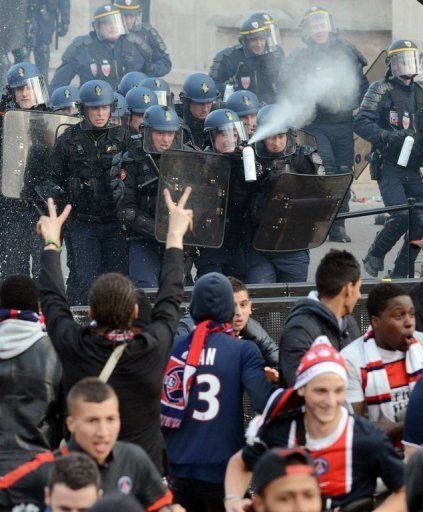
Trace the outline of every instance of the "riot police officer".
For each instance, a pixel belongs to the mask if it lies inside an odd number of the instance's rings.
[[[183,85],[179,96],[182,104],[182,112],[178,112],[183,118],[189,130],[193,142],[197,147],[202,148],[205,142],[204,131],[204,121],[212,109],[213,103],[218,99],[219,95],[214,80],[206,74],[202,73],[195,73],[188,76]]]
[[[140,82],[140,86],[146,87],[152,90],[156,95],[158,100],[158,104],[163,106],[167,106],[170,108],[174,108],[174,95],[167,81],[161,78],[153,77],[149,77]]]
[[[118,126],[127,126],[128,114],[127,106],[125,97],[121,94],[117,92],[114,92],[115,103],[115,107],[112,111],[111,114],[110,122]]]
[[[322,101],[318,101],[316,112],[311,124],[305,129],[316,137],[319,153],[323,160],[327,174],[352,173],[354,161],[354,145],[352,125],[353,118],[352,113],[358,106],[369,85],[367,79],[363,73],[363,67],[367,65],[366,60],[353,44],[338,37],[332,18],[328,11],[320,7],[312,7],[304,14],[301,24],[303,41],[307,44],[305,48],[297,48],[289,55],[284,64],[283,80],[286,90],[295,87],[300,98],[309,96],[302,89],[306,89],[311,77],[317,82],[321,76],[321,81],[331,81],[334,85],[325,95]],[[328,239],[335,242],[352,242],[345,229],[345,221],[338,220],[333,225]],[[350,196],[349,191],[339,212],[349,212],[348,203]],[[347,70],[348,76],[344,77]]]
[[[127,274],[127,257],[125,240],[120,224],[115,215],[109,176],[113,156],[125,149],[127,141],[127,131],[123,127],[110,125],[111,112],[115,107],[115,100],[111,86],[106,82],[99,80],[93,80],[84,84],[80,90],[79,109],[83,118],[81,122],[66,129],[64,133],[58,137],[53,149],[48,172],[43,184],[44,192],[60,201],[66,201],[73,205],[70,233],[80,291],[79,304],[87,304],[87,294],[91,284],[102,272],[119,271]]]
[[[150,107],[158,104],[157,96],[152,90],[146,87],[140,86],[139,87],[135,87],[129,90],[125,97],[129,116],[129,128],[132,134],[135,134],[139,133],[145,111]]]
[[[51,90],[70,83],[77,74],[81,84],[94,79],[101,79],[107,82],[116,89],[122,77],[129,71],[143,71],[146,65],[146,61],[136,43],[128,40],[126,27],[120,11],[117,7],[107,4],[95,10],[93,18],[93,31],[88,35],[76,37],[66,49],[62,57],[62,63],[56,71],[50,86]]]
[[[405,204],[410,197],[416,198],[417,202],[423,202],[423,183],[420,168],[423,164],[423,92],[422,83],[414,81],[415,76],[422,73],[421,53],[413,42],[408,40],[397,40],[387,49],[387,71],[384,79],[371,84],[362,102],[354,123],[354,131],[373,144],[372,171],[377,181],[385,206]],[[408,212],[398,212],[390,215],[383,228],[377,235],[364,260],[364,267],[369,274],[375,277],[384,269],[384,258],[406,231],[408,226]],[[408,273],[408,236],[404,243],[396,259],[392,277],[406,277]],[[415,141],[406,167],[397,164],[404,140],[409,134]],[[419,211],[415,217],[415,232],[411,234],[412,239],[422,238],[423,212]],[[411,248],[413,262],[417,258],[418,248]]]
[[[318,170],[322,173],[320,157],[309,147],[299,147],[296,143],[295,133],[290,127],[284,127],[280,133],[276,133],[255,143],[256,161],[259,165],[260,170],[257,182],[257,189],[250,209],[251,229],[251,239],[259,224],[265,209],[271,198],[274,186],[283,173],[316,174]],[[246,278],[246,283],[302,282],[306,282],[310,257],[308,250],[285,252],[260,252],[255,250],[251,244],[247,244],[245,259],[247,271]],[[257,129],[270,125],[274,125],[277,120],[283,118],[283,108],[277,105],[269,105],[261,108],[257,116]]]
[[[69,85],[71,86],[63,86],[53,91],[52,95],[51,95],[49,107],[53,112],[62,113],[68,115],[75,115],[78,113],[78,109],[77,105],[79,98],[79,90],[77,87]]]
[[[240,119],[244,124],[246,128],[248,137],[252,137],[256,124],[257,118],[257,114],[260,108],[260,104],[258,98],[253,92],[246,90],[239,90],[230,95],[227,102],[227,107],[237,113]]]
[[[43,0],[34,2],[36,6],[33,10],[35,29],[35,37],[33,50],[34,54],[35,63],[39,68],[44,76],[48,78],[49,65],[50,59],[50,46],[52,42],[53,33],[56,31],[57,37],[64,37],[67,33],[69,29],[70,19],[70,0]]]
[[[245,276],[245,269],[243,248],[247,239],[248,230],[246,216],[251,188],[250,184],[245,182],[241,155],[242,145],[247,139],[244,125],[234,111],[225,108],[212,111],[206,118],[204,125],[204,129],[206,137],[206,151],[213,151],[223,155],[227,155],[231,162],[231,171],[229,187],[224,241],[222,247],[217,249],[207,248],[201,248],[198,254],[194,259],[198,277],[213,271],[236,277],[243,280]]]
[[[124,96],[133,88],[138,86],[144,79],[148,78],[146,74],[138,71],[130,71],[123,76],[118,86],[117,91],[120,94]]]
[[[158,286],[164,248],[163,244],[156,241],[154,234],[154,229],[158,183],[158,168],[160,156],[163,152],[169,149],[182,149],[182,132],[179,119],[175,111],[167,106],[154,105],[145,110],[140,134],[132,137],[127,151],[123,156],[122,161],[114,164],[121,167],[119,174],[120,178],[124,185],[123,194],[116,191],[118,217],[125,226],[130,236],[129,249],[129,275],[137,287],[144,288],[149,288]]]
[[[279,75],[284,56],[284,52],[276,39],[278,32],[275,28],[274,20],[268,14],[258,13],[253,15],[242,24],[239,37],[239,44],[220,51],[214,58],[209,74],[214,79],[221,94],[224,98],[226,86],[230,86],[233,90],[246,89],[255,93],[261,102],[266,104],[275,102],[280,91]]]
[[[114,5],[119,8],[123,15],[129,32],[128,39],[137,44],[146,62],[143,71],[150,76],[160,77],[169,73],[171,69],[172,65],[169,55],[166,50],[166,45],[162,38],[156,29],[142,20],[142,12],[141,5],[139,0],[115,0]]]
[[[23,192],[24,200],[13,199],[0,196],[0,279],[16,273],[30,275],[31,256],[32,258],[32,275],[38,278],[39,268],[39,260],[42,248],[34,232],[34,225],[39,215],[34,205],[37,198],[33,185],[41,178],[46,169],[42,158],[38,158],[31,164],[29,156],[25,171],[30,178],[26,178],[27,184],[26,188]],[[6,93],[2,98],[3,110],[17,109],[26,110],[46,110],[46,104],[48,100],[48,94],[44,78],[36,66],[29,62],[21,62],[12,66],[7,73],[7,80]]]

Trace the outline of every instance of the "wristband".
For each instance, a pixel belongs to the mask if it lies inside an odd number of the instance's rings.
[[[56,242],[49,240],[48,239],[45,243],[45,246],[52,245],[54,245],[56,249],[54,249],[58,252],[61,252],[63,248],[63,246],[56,243]]]
[[[224,500],[224,501],[228,501],[234,499],[242,499],[242,497],[236,494],[227,494],[229,495],[225,495]]]

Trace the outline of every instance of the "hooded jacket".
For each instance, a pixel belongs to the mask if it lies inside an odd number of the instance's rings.
[[[41,323],[17,319],[10,319],[0,322],[0,476],[18,465],[31,459],[39,452],[56,448],[60,440],[60,387],[62,372],[60,362],[50,340],[43,331]]]
[[[333,346],[339,351],[361,335],[359,328],[354,318],[350,315],[343,317],[340,323],[332,312],[322,303],[318,300],[316,292],[311,292],[308,298],[297,300],[287,319],[280,340],[279,369],[281,377],[281,386],[290,387],[294,385],[296,371],[302,357],[308,350],[315,339],[319,336],[323,335],[327,336]]]

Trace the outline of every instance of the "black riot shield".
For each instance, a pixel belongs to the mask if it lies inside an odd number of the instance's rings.
[[[280,176],[274,187],[254,237],[253,246],[257,251],[274,252],[293,251],[316,248],[323,243],[336,216],[353,178],[352,174],[321,176],[288,173]]]
[[[370,160],[372,146],[371,143],[356,135],[355,134],[354,143],[355,158],[354,167],[354,178],[357,180],[369,164]],[[368,69],[366,73],[366,76],[370,84],[375,81],[383,79],[386,69],[386,50],[383,50],[378,56]]]
[[[80,118],[46,112],[10,110],[5,113],[3,127],[2,152],[0,190],[2,195],[10,198],[21,199],[38,199],[35,189],[44,174],[56,137],[66,129],[69,125],[78,123]]]
[[[188,185],[193,188],[186,207],[192,209],[194,214],[194,230],[186,234],[184,238],[184,245],[217,248],[221,246],[223,242],[230,174],[230,163],[228,158],[224,156],[205,152],[172,150],[164,153],[161,157],[159,182],[156,213],[155,232],[156,239],[160,242],[165,242],[168,225],[168,211],[163,198],[163,191],[166,187],[170,190],[173,200],[177,202]]]

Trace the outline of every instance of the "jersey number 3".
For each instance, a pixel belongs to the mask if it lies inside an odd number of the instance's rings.
[[[220,405],[217,396],[220,390],[221,386],[219,379],[214,375],[208,374],[197,375],[196,382],[198,385],[203,383],[208,385],[208,389],[205,391],[199,391],[198,395],[198,399],[207,403],[207,409],[204,411],[199,411],[195,408],[192,416],[194,420],[203,421],[209,421],[215,418],[219,411]]]

